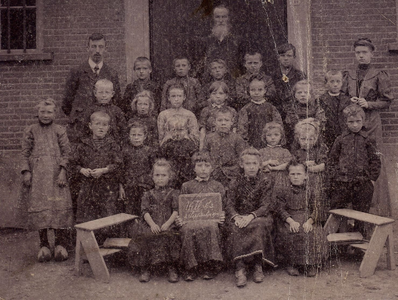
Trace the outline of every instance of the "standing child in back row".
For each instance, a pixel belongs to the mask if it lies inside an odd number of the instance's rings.
[[[262,78],[264,82],[264,94],[269,100],[273,100],[276,93],[274,84],[272,78],[268,75],[261,71],[262,63],[262,55],[258,52],[247,52],[244,57],[244,65],[246,69],[246,73],[238,78],[237,77],[236,84],[236,100],[231,106],[239,112],[243,107],[251,101],[251,96],[249,91],[249,87],[254,75]]]
[[[271,122],[276,122],[282,124],[282,120],[280,114],[274,106],[267,101],[269,100],[266,96],[267,86],[267,78],[258,75],[252,77],[249,85],[250,103],[246,104],[239,112],[238,127],[238,133],[247,141],[249,145],[257,149],[265,148],[265,144],[259,137],[266,123]]]
[[[381,167],[381,162],[376,149],[376,143],[374,139],[370,137],[363,127],[365,119],[365,112],[358,104],[351,104],[344,109],[343,112],[346,120],[347,130],[336,139],[329,154],[329,166],[332,185],[331,204],[331,209],[344,208],[351,202],[354,210],[365,212],[369,212],[372,200],[374,188],[374,182],[379,178]],[[355,227],[364,234],[363,226],[359,226],[356,222]]]
[[[22,144],[22,166],[23,182],[27,193],[23,193],[23,210],[21,220],[28,229],[34,230],[38,230],[40,238],[40,250],[38,254],[38,261],[42,262],[51,260],[52,255],[47,235],[48,229],[55,228],[55,244],[54,257],[56,261],[61,261],[68,258],[68,253],[65,248],[68,246],[67,229],[73,225],[72,203],[66,175],[70,153],[70,147],[65,128],[52,122],[55,120],[56,109],[55,102],[51,99],[47,99],[39,103],[37,107],[38,117],[38,123],[29,126],[25,129]]]
[[[130,105],[138,93],[145,91],[150,91],[153,96],[155,105],[153,110],[158,114],[160,107],[160,88],[158,83],[152,80],[151,80],[150,76],[152,72],[152,68],[150,60],[146,57],[138,57],[134,63],[134,72],[137,78],[136,80],[126,86],[121,107],[123,111],[128,115],[130,111]]]
[[[169,80],[163,86],[161,107],[160,110],[163,111],[171,107],[169,101],[169,91],[171,86],[180,85],[184,87],[186,100],[183,105],[184,108],[192,112],[197,116],[199,115],[199,110],[198,101],[201,88],[199,81],[195,78],[189,76],[189,72],[191,68],[189,60],[185,57],[182,57],[174,59],[173,64],[174,69],[176,77]]]
[[[341,134],[345,127],[345,123],[343,113],[344,108],[351,104],[350,98],[342,93],[341,91],[343,76],[341,71],[330,70],[326,73],[325,78],[325,83],[327,90],[324,94],[319,97],[320,104],[325,113],[326,122],[322,134],[323,140],[328,148],[331,148],[336,138]]]

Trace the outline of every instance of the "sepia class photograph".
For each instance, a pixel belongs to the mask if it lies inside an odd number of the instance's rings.
[[[248,299],[285,300],[398,300],[398,171],[398,40],[398,0],[0,0],[0,300],[115,299],[148,300],[235,300]]]

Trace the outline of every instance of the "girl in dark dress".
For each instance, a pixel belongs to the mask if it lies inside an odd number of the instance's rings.
[[[151,275],[151,267],[157,266],[163,264],[168,265],[168,280],[173,283],[178,281],[178,277],[175,266],[179,258],[180,245],[178,233],[176,230],[174,222],[178,214],[178,192],[170,187],[170,183],[174,176],[171,165],[166,159],[160,159],[153,165],[152,178],[155,184],[155,188],[144,193],[141,203],[142,218],[139,223],[131,226],[130,233],[132,239],[129,244],[128,257],[131,266],[141,268],[140,282],[149,282]]]
[[[319,216],[321,203],[317,201],[310,189],[308,189],[306,181],[307,177],[306,168],[304,164],[300,163],[293,163],[288,167],[291,186],[279,187],[275,193],[276,197],[275,209],[276,213],[279,217],[277,229],[277,249],[283,254],[289,265],[287,269],[288,274],[292,276],[298,276],[300,267],[307,277],[315,277],[319,269],[326,256],[327,250],[327,245],[326,236],[320,223]]]

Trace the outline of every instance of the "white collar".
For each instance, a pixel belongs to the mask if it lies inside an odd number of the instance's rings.
[[[266,100],[264,99],[258,102],[254,101],[251,99],[251,102],[258,105],[262,104],[266,102]]]
[[[340,95],[340,93],[332,93],[328,91],[328,94],[333,97],[336,97]]]
[[[101,61],[101,62],[97,64],[90,58],[89,58],[88,62],[90,66],[93,71],[94,72],[95,72],[94,69],[97,65],[99,69],[98,72],[102,69],[103,65],[103,61]]]
[[[225,105],[222,104],[218,105],[213,103],[211,104],[213,108],[218,108],[219,109],[223,107]]]
[[[199,182],[208,182],[209,180],[209,178],[205,179],[199,178],[201,177],[196,177],[195,180]]]

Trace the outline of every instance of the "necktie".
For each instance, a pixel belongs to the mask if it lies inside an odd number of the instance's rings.
[[[97,64],[94,68],[94,71],[96,75],[98,75],[99,69],[98,65]]]

